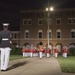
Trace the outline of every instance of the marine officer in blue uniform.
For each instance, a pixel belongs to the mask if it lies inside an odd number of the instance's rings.
[[[10,53],[11,47],[10,49],[11,45],[11,33],[8,29],[9,23],[3,23],[3,28],[5,28],[1,31],[0,32],[0,43],[1,57],[1,68],[0,66],[1,70],[2,71],[6,71],[7,70],[9,61]]]

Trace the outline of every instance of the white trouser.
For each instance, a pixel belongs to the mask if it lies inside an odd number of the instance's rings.
[[[31,51],[30,56],[33,57],[33,53]]]
[[[23,52],[23,57],[25,57],[25,52]]]
[[[1,61],[1,50],[0,52],[0,63]]]
[[[10,52],[11,49],[8,47],[6,48],[1,48],[1,70],[6,70],[8,68],[8,64],[9,60]]]
[[[64,53],[64,57],[66,58],[67,57],[67,53]]]
[[[39,52],[39,55],[41,59],[42,57],[42,52]]]
[[[24,54],[24,56],[26,56],[27,58],[28,55],[26,51]]]
[[[58,53],[55,53],[55,57],[58,57]]]
[[[47,53],[47,57],[50,57],[50,53]]]

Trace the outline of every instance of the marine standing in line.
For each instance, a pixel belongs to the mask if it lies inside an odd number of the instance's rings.
[[[55,46],[54,48],[54,51],[55,57],[58,57],[58,50]]]
[[[11,40],[11,33],[8,29],[8,27],[9,23],[4,23],[3,26],[4,29],[1,31],[0,32],[0,42],[1,40],[0,44],[1,56],[1,68],[0,66],[1,70],[2,71],[6,71],[8,67],[9,57],[10,57],[11,43],[12,43]]]
[[[63,57],[67,58],[68,51],[68,47],[66,46],[64,46],[62,50],[63,54]]]

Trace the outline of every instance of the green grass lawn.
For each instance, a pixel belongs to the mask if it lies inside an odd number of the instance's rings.
[[[21,55],[10,55],[10,60],[13,60],[25,58]]]
[[[62,72],[69,73],[75,73],[75,56],[69,56],[66,58],[65,58],[61,56],[60,56],[56,59],[58,59]]]

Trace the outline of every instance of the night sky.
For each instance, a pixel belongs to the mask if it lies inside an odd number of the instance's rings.
[[[4,22],[9,22],[10,24],[10,28],[14,29],[12,28],[16,27],[14,28],[18,30],[19,29],[20,21],[19,23],[20,19],[19,17],[20,11],[20,10],[27,9],[45,9],[48,5],[48,0],[0,0],[0,25]],[[51,6],[53,6],[55,8],[75,8],[75,0],[49,0]]]

